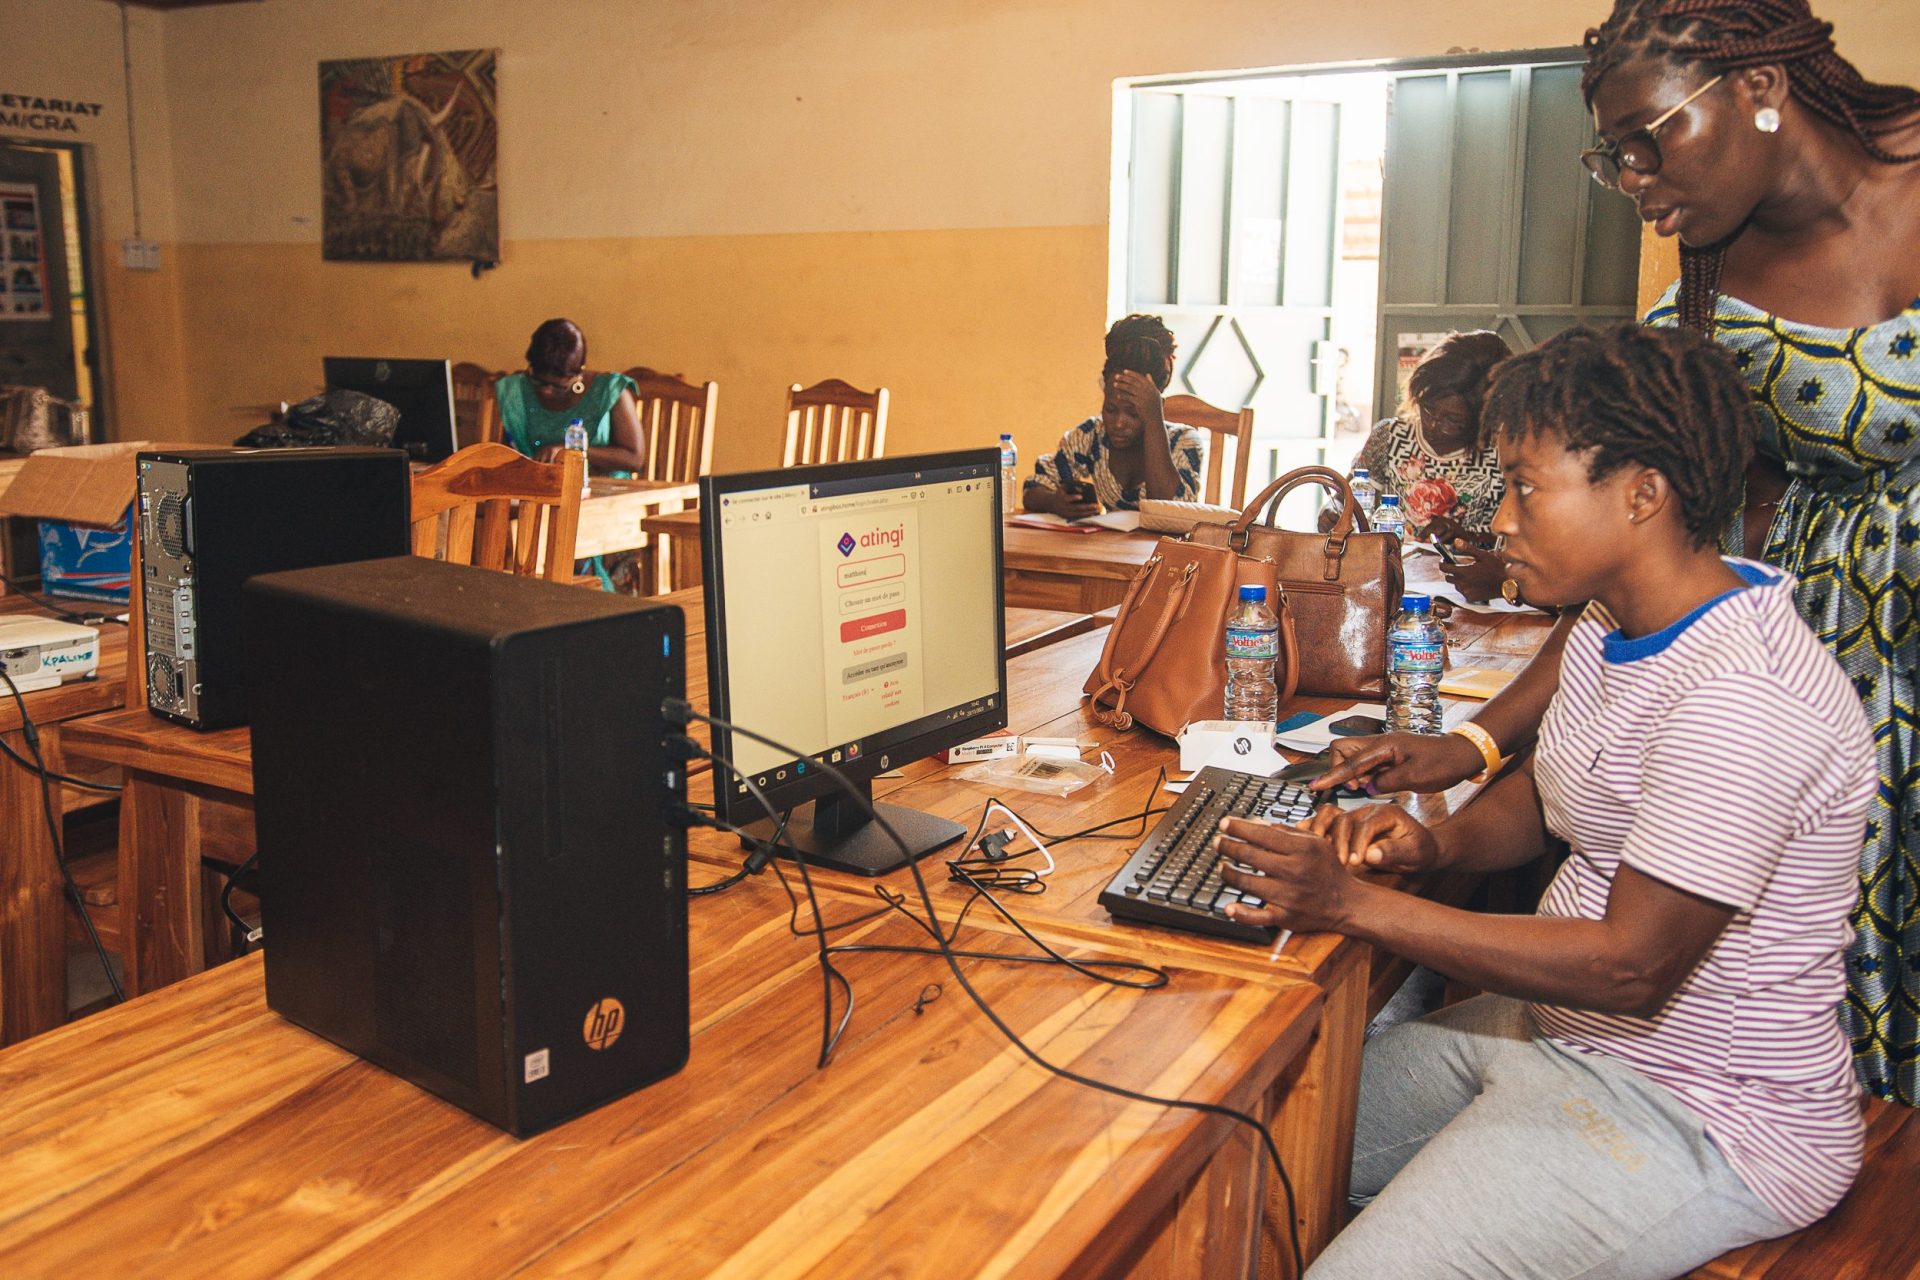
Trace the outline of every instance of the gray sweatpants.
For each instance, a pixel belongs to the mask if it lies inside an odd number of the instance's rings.
[[[1481,996],[1379,1033],[1367,1045],[1363,1062],[1351,1189],[1356,1204],[1367,1205],[1309,1269],[1309,1280],[1506,1280],[1663,1280],[1678,1276],[1732,1248],[1785,1233],[1791,1228],[1746,1187],[1706,1135],[1701,1120],[1669,1091],[1618,1060],[1564,1051],[1541,1036],[1522,1002],[1504,997]]]

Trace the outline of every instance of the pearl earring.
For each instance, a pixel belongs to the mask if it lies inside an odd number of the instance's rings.
[[[1763,133],[1770,134],[1777,133],[1781,126],[1781,116],[1778,110],[1770,106],[1758,109],[1754,116],[1754,125],[1757,130]]]

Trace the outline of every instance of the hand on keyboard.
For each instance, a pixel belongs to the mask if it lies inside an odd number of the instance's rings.
[[[1411,873],[1432,870],[1440,861],[1440,852],[1433,833],[1396,804],[1378,804],[1355,810],[1319,809],[1307,829],[1329,840],[1345,866],[1376,872]]]
[[[1295,931],[1340,931],[1344,926],[1355,883],[1329,838],[1299,828],[1229,817],[1221,822],[1215,848],[1222,857],[1221,872],[1226,884],[1240,890],[1244,901],[1227,907],[1229,917],[1241,923],[1286,927]],[[1244,898],[1249,894],[1262,905],[1252,906]]]

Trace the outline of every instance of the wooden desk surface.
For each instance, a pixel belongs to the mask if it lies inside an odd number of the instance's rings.
[[[1115,774],[1066,797],[1000,790],[1000,797],[1042,831],[1067,832],[1173,803],[1174,793],[1152,788],[1160,768],[1180,777],[1175,743],[1141,728],[1120,733],[1097,722],[1079,690],[1104,641],[1104,632],[1068,641],[1009,666],[1009,706],[1024,711],[1018,732],[1079,739],[1090,761],[1103,749],[1115,759]],[[1277,961],[1269,961],[1267,949],[1189,932],[1116,923],[1097,902],[1098,895],[1156,819],[1112,829],[1131,838],[1075,842],[1055,857],[1058,867],[1045,894],[1009,898],[1010,907],[1024,920],[1043,922],[1056,932],[1100,945],[1114,945],[1115,929],[1125,930],[1128,952],[1141,948],[1164,961],[1216,967],[1250,976],[1281,970],[1324,982],[1342,941],[1328,934],[1291,938]],[[1459,614],[1449,626],[1452,653],[1458,661],[1517,670],[1546,637],[1553,620],[1538,614]],[[875,797],[938,814],[972,827],[995,787],[958,777],[967,767],[926,762],[875,784]],[[1465,804],[1479,788],[1466,782],[1441,795],[1400,797],[1422,818],[1437,819]],[[871,897],[875,882],[822,870],[819,880],[862,897]],[[1349,706],[1354,700],[1299,697],[1289,708],[1327,713]],[[935,875],[945,907],[958,910],[972,892]],[[1442,699],[1449,721],[1467,718],[1481,703],[1469,700]],[[911,875],[902,869],[877,881],[893,892],[908,892]],[[1434,882],[1422,890],[1444,898],[1458,896],[1450,883]],[[738,851],[722,847],[722,863],[738,865]],[[929,860],[936,867],[952,852],[936,852]]]
[[[576,555],[579,559],[645,546],[647,537],[642,525],[647,516],[697,500],[698,484],[603,477],[590,478],[590,493],[582,499],[576,536]]]
[[[1014,525],[1003,526],[1003,564],[1006,598],[1009,604],[1097,612],[1119,604],[1128,582],[1152,552],[1161,535],[1145,531],[1126,533],[1102,529],[1086,534],[1063,533]]]
[[[442,1275],[585,1272],[662,1276],[1048,1275],[1248,1273],[1257,1239],[1263,1157],[1245,1130],[1215,1117],[1120,1100],[1053,1077],[1005,1045],[934,957],[863,953],[838,957],[858,1000],[831,1068],[816,1070],[821,989],[814,950],[785,930],[786,901],[767,881],[692,902],[692,1059],[680,1074],[527,1141],[517,1141],[269,1013],[256,955],[0,1054],[9,1104],[0,1120],[0,1252],[15,1275],[68,1273]],[[1204,971],[1174,970],[1168,989],[1143,993],[1094,984],[1058,968],[968,960],[968,978],[1035,1050],[1062,1065],[1131,1088],[1270,1114],[1276,1081],[1310,1041],[1320,994],[1305,983],[1275,989]],[[895,915],[849,931],[845,941],[919,945],[926,935]],[[973,949],[1003,953],[1016,943],[983,932]]]

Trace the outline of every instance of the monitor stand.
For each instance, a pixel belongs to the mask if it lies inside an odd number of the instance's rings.
[[[876,877],[906,865],[908,859],[887,832],[844,792],[837,792],[794,810],[775,852],[790,859],[804,858],[807,865],[827,867],[866,877]],[[871,782],[863,780],[855,784],[863,799],[887,821],[914,859],[966,836],[966,826],[919,810],[872,800]],[[775,824],[764,819],[745,829],[763,841],[772,835]]]

